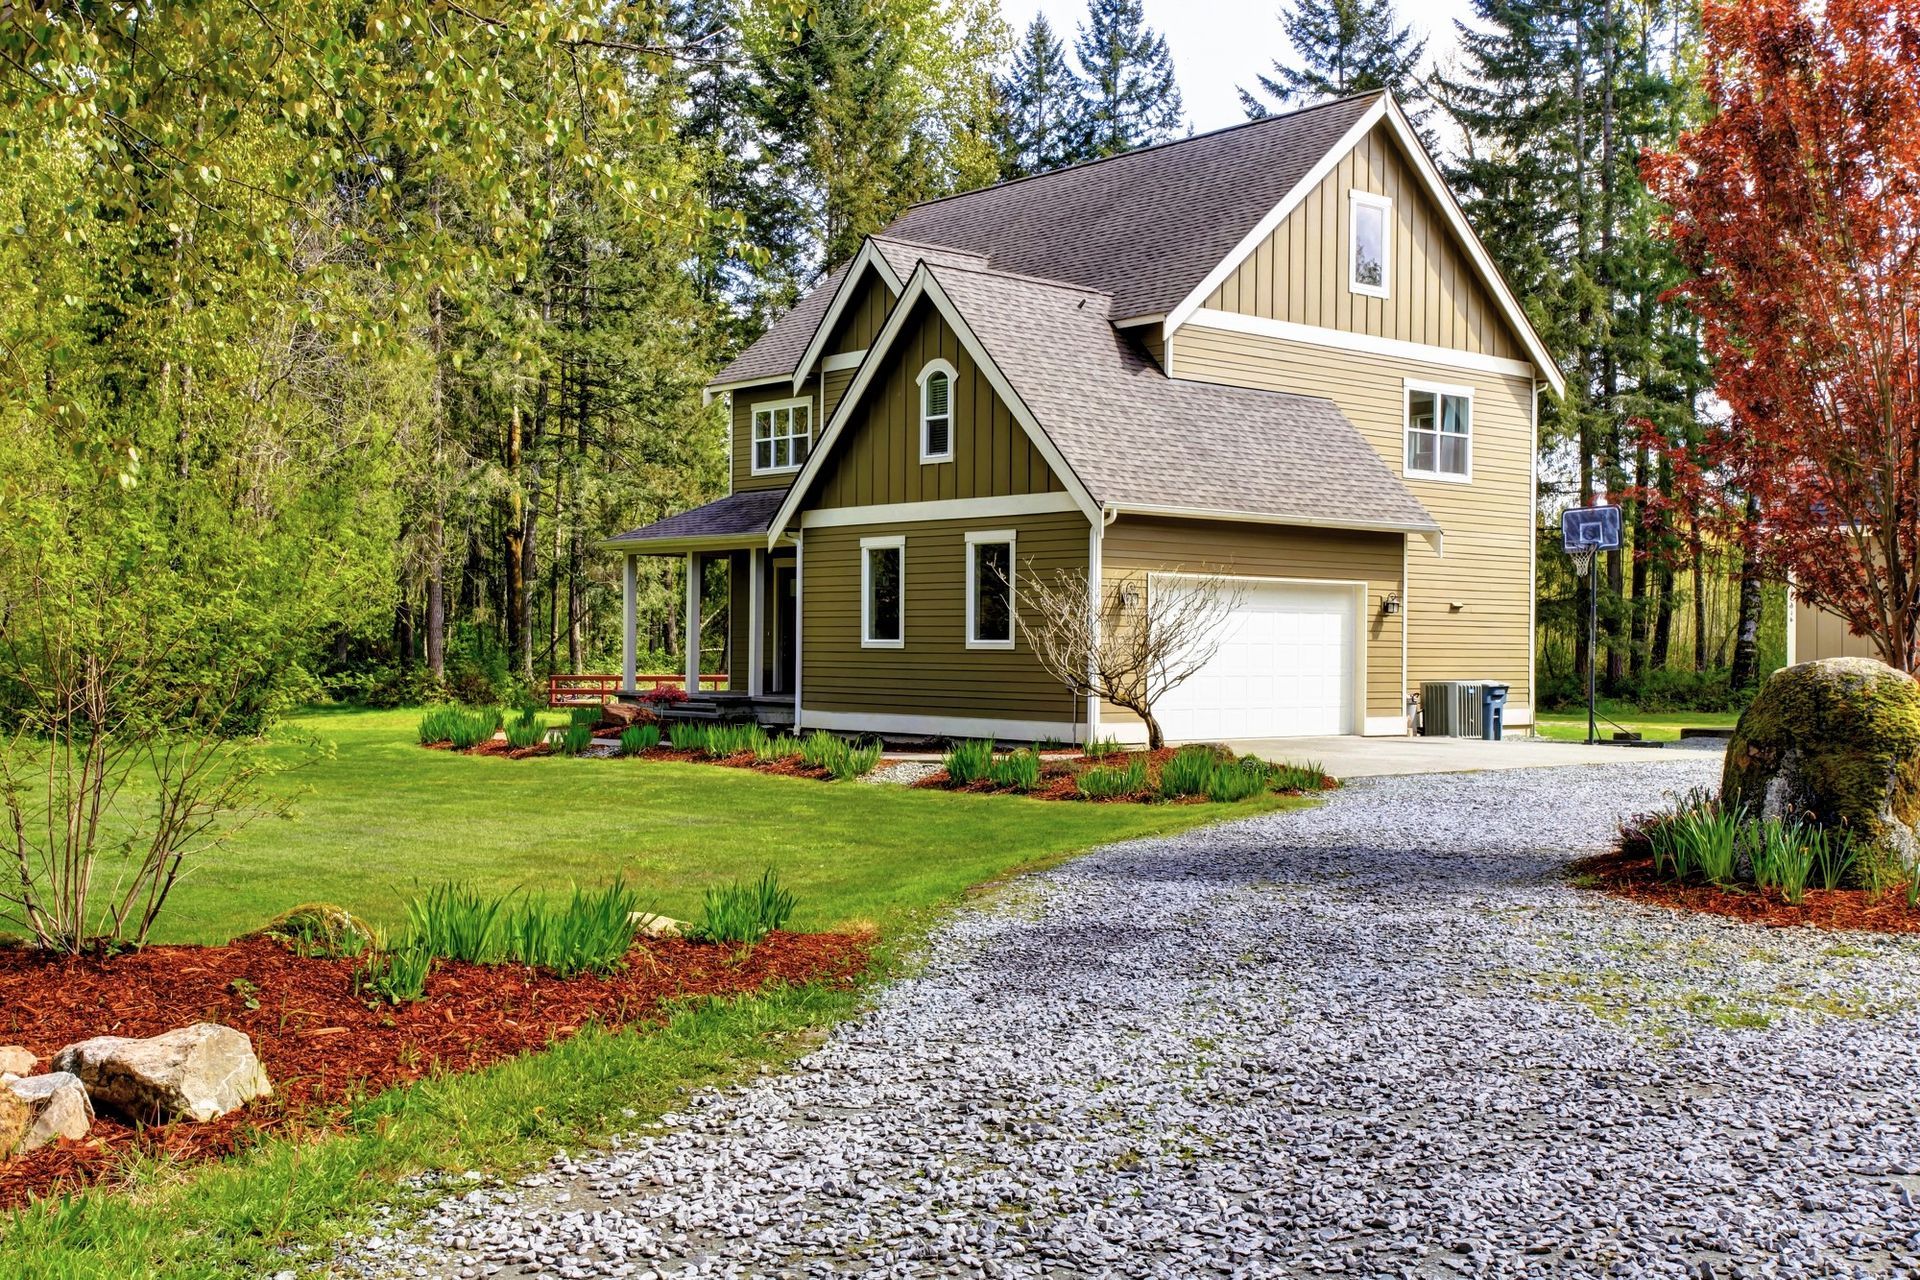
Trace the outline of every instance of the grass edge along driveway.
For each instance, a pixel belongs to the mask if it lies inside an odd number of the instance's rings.
[[[272,1273],[325,1257],[328,1241],[367,1228],[376,1202],[407,1202],[396,1181],[420,1170],[508,1170],[536,1163],[556,1149],[650,1124],[692,1089],[790,1061],[860,1004],[861,993],[797,988],[683,1007],[664,1026],[585,1031],[566,1042],[474,1073],[436,1077],[367,1099],[336,1133],[276,1137],[224,1163],[185,1168],[150,1161],[133,1167],[129,1185],[42,1204],[0,1221],[0,1276],[188,1279]],[[395,728],[411,729],[407,712],[305,718],[331,721],[339,747],[335,756],[295,775],[310,791],[296,820],[252,827],[228,853],[243,866],[307,855],[365,819],[360,786],[384,790],[394,806],[385,829],[363,828],[362,841],[404,840],[410,827],[447,848],[473,848],[470,831],[449,840],[432,786],[468,791],[464,803],[512,807],[530,778],[570,823],[588,820],[567,807],[576,779],[590,794],[610,779],[634,789],[634,805],[679,788],[721,787],[749,827],[796,804],[810,814],[835,804],[854,807],[861,822],[891,821],[917,837],[877,828],[867,834],[889,856],[854,858],[854,869],[781,868],[802,893],[800,928],[869,920],[883,931],[870,982],[899,974],[937,918],[975,886],[1055,863],[1110,840],[1162,833],[1310,802],[1278,798],[1242,805],[1097,806],[783,779],[711,766],[656,764],[565,760],[505,761],[425,752],[403,736],[400,753],[389,749]],[[200,876],[186,899],[190,933],[218,930],[231,907],[206,908],[223,877]],[[701,874],[686,894],[714,880],[713,869],[691,861],[716,833],[699,830],[676,839],[681,875]],[[934,836],[970,842],[936,874],[902,874],[905,856],[934,857]],[[249,843],[296,829],[313,822],[291,853]],[[373,877],[359,876],[367,895],[389,892]],[[996,832],[1026,833],[992,847]],[[576,834],[580,848],[593,847],[591,830]],[[822,840],[818,824],[796,828]]]

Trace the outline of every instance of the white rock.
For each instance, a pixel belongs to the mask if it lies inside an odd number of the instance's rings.
[[[247,1036],[234,1029],[211,1023],[200,1023],[150,1038],[98,1037],[63,1048],[53,1059],[53,1069],[79,1075],[97,1107],[112,1110],[135,1121],[152,1122],[174,1119],[211,1120],[237,1109],[252,1099],[270,1094],[272,1088]]]
[[[27,1120],[24,1134],[14,1142],[13,1154],[25,1154],[61,1137],[76,1140],[86,1136],[92,1124],[93,1110],[83,1083],[77,1076],[64,1072],[23,1077],[10,1075],[0,1078],[0,1090],[26,1106]]]
[[[636,929],[644,937],[680,937],[684,931],[685,923],[662,915],[646,912],[632,912],[630,918]]]
[[[20,1046],[6,1045],[0,1047],[0,1075],[26,1076],[32,1073],[39,1059],[28,1050]]]

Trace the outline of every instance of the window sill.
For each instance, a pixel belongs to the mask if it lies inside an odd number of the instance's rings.
[[[804,463],[793,466],[761,469],[757,468],[750,468],[750,476],[757,477],[787,475],[794,474],[804,469]]]
[[[1455,484],[1472,484],[1471,472],[1462,474],[1406,469],[1403,473],[1403,478],[1410,480],[1428,481]]]
[[[952,452],[944,455],[923,455],[920,460],[922,465],[946,464],[955,461]]]
[[[1390,291],[1386,286],[1376,287],[1350,282],[1350,292],[1359,295],[1386,300],[1390,298]]]
[[[904,640],[879,640],[867,638],[862,638],[861,647],[867,649],[904,649]]]
[[[987,650],[1012,651],[1015,647],[1015,643],[1012,639],[1004,640],[980,640],[969,637],[965,643],[965,647],[970,650]]]

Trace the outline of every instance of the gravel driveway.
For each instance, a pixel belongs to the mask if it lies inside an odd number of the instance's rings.
[[[923,975],[895,985],[790,1073],[704,1096],[661,1129],[510,1185],[455,1189],[417,1230],[356,1243],[338,1269],[373,1275],[1370,1275],[1739,1276],[1920,1275],[1920,944],[1811,931],[1767,930],[1646,910],[1570,887],[1555,877],[1565,859],[1604,846],[1618,817],[1714,775],[1718,760],[1365,781],[1311,810],[1110,848],[1010,886],[982,909],[962,912],[934,940]]]

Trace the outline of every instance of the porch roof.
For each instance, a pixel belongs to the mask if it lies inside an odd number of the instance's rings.
[[[743,491],[615,536],[602,543],[603,548],[648,554],[671,554],[684,551],[732,547],[745,548],[764,544],[771,522],[787,492],[784,488]]]

